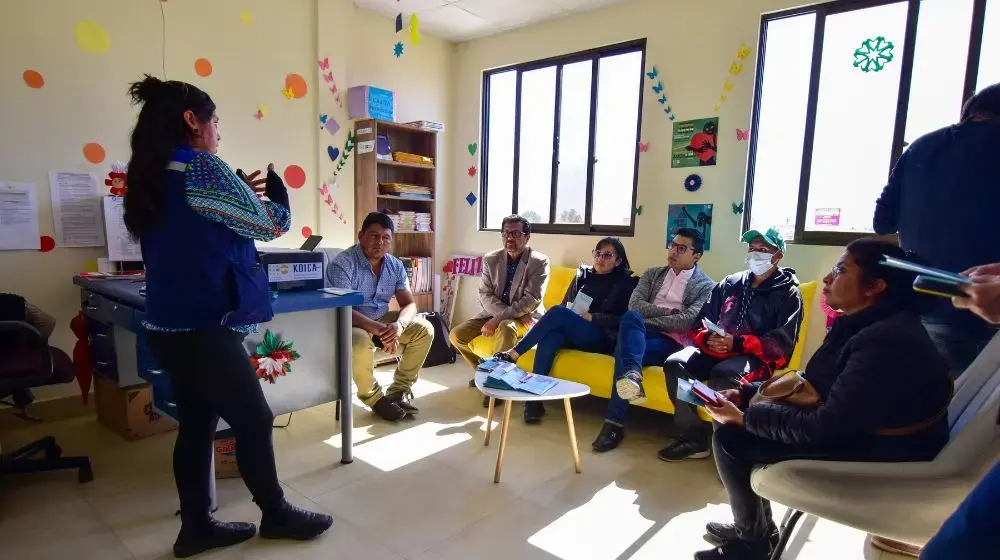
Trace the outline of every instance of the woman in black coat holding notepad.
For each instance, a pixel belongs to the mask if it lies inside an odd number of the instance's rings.
[[[706,537],[719,545],[716,549],[695,554],[696,560],[767,560],[776,530],[768,501],[755,494],[750,484],[752,468],[792,459],[810,458],[828,460],[902,462],[932,460],[948,441],[947,407],[953,391],[948,367],[923,328],[918,313],[926,297],[912,291],[913,273],[880,265],[883,255],[905,259],[904,252],[895,245],[871,239],[863,239],[850,243],[834,268],[824,279],[824,293],[830,306],[843,312],[800,376],[807,382],[794,399],[780,398],[782,380],[794,382],[796,377],[774,378],[767,387],[757,383],[719,392],[721,406],[705,406],[716,423],[713,449],[719,474],[728,493],[735,524],[708,523]],[[800,397],[811,392],[813,399]]]
[[[563,305],[549,309],[512,350],[495,355],[493,359],[514,362],[523,354],[537,345],[532,371],[547,376],[559,349],[568,348],[597,353],[611,354],[614,350],[619,322],[628,308],[628,303],[638,279],[632,275],[625,249],[618,238],[608,237],[599,241],[593,253],[594,266],[580,266],[574,279],[563,298]],[[524,418],[527,423],[538,423],[545,412],[542,402],[526,402]]]

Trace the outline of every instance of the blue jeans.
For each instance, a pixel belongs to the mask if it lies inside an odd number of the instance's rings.
[[[586,320],[570,309],[564,306],[557,306],[548,310],[513,348],[519,354],[523,354],[537,345],[533,368],[534,373],[548,375],[550,371],[557,352],[562,348],[567,348],[606,354],[610,354],[614,345],[604,329]]]
[[[1000,463],[997,463],[981,480],[953,514],[947,519],[938,532],[926,545],[920,558],[924,560],[943,560],[955,558],[966,560],[984,560],[995,557],[995,544],[996,522],[1000,509]]]
[[[634,311],[629,311],[623,317],[620,323],[618,339],[614,354],[615,358],[614,381],[620,379],[627,371],[635,371],[641,373],[643,366],[662,365],[666,358],[683,347],[678,342],[657,331],[647,332],[643,317]],[[606,422],[623,427],[629,403],[618,395],[616,387],[613,383],[611,398],[606,415]]]

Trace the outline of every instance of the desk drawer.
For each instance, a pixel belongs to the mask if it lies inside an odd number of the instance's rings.
[[[82,309],[86,316],[100,322],[113,324],[131,331],[135,331],[137,327],[134,316],[135,310],[130,306],[110,300],[99,294],[85,290],[81,290]]]

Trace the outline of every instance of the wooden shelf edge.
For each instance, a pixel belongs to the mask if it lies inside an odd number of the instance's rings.
[[[433,164],[428,165],[396,161],[394,160],[390,160],[376,159],[377,165],[384,165],[392,167],[397,167],[417,169],[433,170],[437,167]]]
[[[433,202],[436,200],[433,198],[418,198],[404,197],[396,195],[388,195],[380,194],[375,196],[380,199],[399,200],[421,202]]]

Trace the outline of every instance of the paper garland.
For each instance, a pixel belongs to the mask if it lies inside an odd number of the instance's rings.
[[[738,50],[735,58],[731,63],[728,73],[728,77],[723,81],[722,91],[713,107],[713,112],[718,113],[721,107],[728,99],[729,95],[733,90],[735,85],[732,79],[740,75],[744,68],[744,62],[752,52],[751,48],[744,44]]]
[[[348,134],[343,150],[341,151],[340,158],[338,162],[333,176],[336,177],[346,163],[355,147],[355,142],[356,138],[349,129]]]
[[[259,379],[267,381],[273,385],[277,378],[285,376],[292,371],[291,363],[300,358],[300,354],[295,350],[293,341],[284,341],[268,329],[265,333],[261,342],[257,344],[255,351],[251,355],[250,360]]]
[[[317,61],[319,68],[321,71],[321,75],[325,83],[328,84],[329,91],[334,95],[335,100],[339,107],[343,107],[341,96],[332,72],[330,70],[330,66],[328,56],[323,59]]]
[[[664,85],[662,81],[658,79],[659,75],[658,68],[654,65],[651,70],[646,72],[647,77],[651,80],[657,80],[655,84],[652,85],[652,89],[659,104],[663,105],[663,110],[670,121],[674,121],[676,117],[671,106],[667,104],[668,100],[666,95],[664,92]]]
[[[860,69],[865,73],[872,72],[878,72],[884,69],[885,65],[894,60],[894,43],[886,40],[882,35],[875,38],[870,38],[863,41],[860,47],[854,51],[854,59],[853,66]]]
[[[319,191],[321,200],[323,201],[334,215],[341,223],[346,225],[346,219],[342,211],[332,195],[332,190],[330,186],[324,183],[320,186]],[[331,185],[336,187],[336,182]]]

